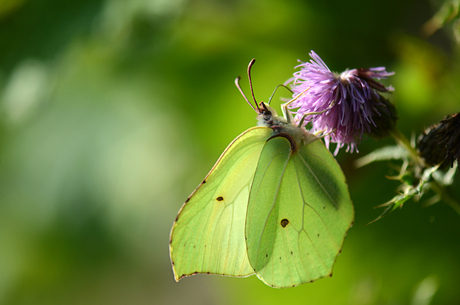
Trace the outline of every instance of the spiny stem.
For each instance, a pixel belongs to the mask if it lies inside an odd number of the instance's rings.
[[[415,148],[411,145],[409,140],[398,130],[394,129],[391,134],[397,143],[404,148],[408,152],[411,159],[417,164],[421,165],[422,167],[426,167],[426,166],[422,158],[420,158]],[[460,204],[449,195],[444,187],[438,183],[435,179],[431,179],[430,183],[432,190],[441,196],[442,200],[450,206],[454,211],[460,215]]]

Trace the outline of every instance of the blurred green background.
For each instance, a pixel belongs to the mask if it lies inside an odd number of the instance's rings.
[[[394,143],[391,139],[362,141],[359,154],[339,153],[338,159],[347,177],[356,212],[355,225],[349,232],[332,277],[290,289],[278,290],[270,288],[254,277],[242,279],[200,275],[174,282],[169,260],[168,245],[170,228],[181,205],[210,169],[228,143],[241,132],[255,124],[255,113],[243,100],[232,82],[237,75],[244,76],[248,62],[254,57],[253,80],[257,99],[267,101],[275,86],[291,77],[298,58],[307,62],[309,50],[315,50],[333,71],[349,68],[385,66],[397,74],[384,82],[397,88],[390,97],[399,110],[399,127],[409,138],[448,114],[460,111],[460,53],[448,26],[428,38],[421,36],[422,25],[434,15],[442,2],[423,0],[348,1],[222,0],[1,0],[0,9],[0,304],[396,304],[452,304],[460,302],[460,216],[442,202],[424,209],[420,203],[407,202],[403,208],[368,226],[382,211],[373,208],[395,196],[398,183],[384,178],[397,172],[386,163],[372,164],[356,170],[352,164],[355,159],[379,147]],[[248,94],[247,78],[243,77],[242,85]],[[288,97],[287,91],[280,90],[279,96]],[[277,109],[280,101],[277,97],[272,105]]]

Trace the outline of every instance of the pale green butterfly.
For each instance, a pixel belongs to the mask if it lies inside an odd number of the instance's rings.
[[[258,126],[248,129],[230,143],[204,180],[185,202],[175,220],[170,237],[170,253],[175,280],[199,273],[216,274],[228,276],[243,277],[255,274],[267,285],[278,288],[292,287],[327,276],[331,276],[334,263],[341,250],[346,233],[353,223],[354,212],[344,175],[339,165],[321,140],[301,127],[302,122],[296,124],[285,103],[282,107],[284,118],[277,115],[274,109],[264,102],[258,104],[255,100],[252,88],[250,70],[253,60],[248,67],[248,75],[252,95],[256,108],[245,98],[258,114]],[[242,92],[238,84],[239,77],[236,82],[238,89]]]

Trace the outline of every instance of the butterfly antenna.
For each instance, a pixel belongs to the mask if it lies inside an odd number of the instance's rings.
[[[254,111],[258,112],[254,107],[250,101],[249,103],[249,101],[245,95],[239,84],[239,81],[241,77],[239,75],[235,80],[235,84],[239,91],[246,101],[251,107]]]
[[[254,63],[255,63],[255,59],[252,59],[249,64],[247,72],[249,81],[250,89],[253,100],[256,106],[260,113],[260,109],[258,104],[255,98],[254,92],[253,90],[251,74],[251,69]]]
[[[292,94],[293,92],[289,87],[283,84],[279,84],[281,85],[277,85],[274,90],[268,101],[268,105],[270,105],[271,101],[274,96],[276,92],[279,87],[283,87],[285,88]]]

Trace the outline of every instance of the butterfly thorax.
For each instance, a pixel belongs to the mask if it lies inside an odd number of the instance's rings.
[[[307,131],[304,127],[300,127],[296,125],[292,116],[288,111],[285,118],[277,115],[276,111],[272,107],[262,102],[259,110],[259,114],[257,118],[258,122],[257,126],[265,127],[269,127],[273,130],[273,134],[270,138],[282,136],[288,139],[291,143],[292,150],[296,151],[299,145],[306,145],[318,139],[311,133]]]

